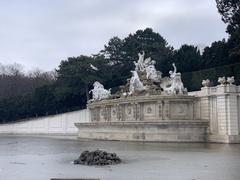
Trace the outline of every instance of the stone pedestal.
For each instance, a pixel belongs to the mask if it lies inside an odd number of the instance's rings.
[[[148,96],[136,96],[125,98],[98,101],[87,105],[91,115],[91,123],[77,123],[76,125],[79,130],[79,138],[103,139],[108,140],[118,140],[141,141],[177,142],[206,142],[209,124],[208,119],[204,120],[199,118],[195,112],[198,107],[196,104],[197,98],[193,96],[181,95],[164,96],[162,95],[152,95]]]
[[[188,121],[164,120],[166,121],[154,122],[117,122],[85,123],[77,123],[76,125],[79,130],[79,138],[93,139],[106,140],[112,140],[135,141],[145,141],[168,142],[207,142],[208,126],[208,121],[186,120]]]

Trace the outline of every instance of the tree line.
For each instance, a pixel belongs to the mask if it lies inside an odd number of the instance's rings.
[[[168,75],[169,70],[172,69],[172,63],[174,62],[182,74],[183,79],[189,91],[200,88],[202,78],[210,76],[212,80],[216,80],[218,75],[234,75],[238,79],[240,75],[239,71],[240,63],[240,5],[238,0],[216,0],[218,10],[221,15],[224,22],[228,24],[227,31],[229,38],[214,42],[201,53],[198,47],[186,44],[182,45],[179,49],[175,49],[158,33],[149,28],[143,30],[139,30],[132,34],[129,34],[126,38],[112,37],[100,52],[90,56],[81,55],[77,57],[70,57],[65,60],[62,60],[59,66],[54,73],[54,76],[42,73],[33,75],[23,76],[18,73],[6,73],[0,74],[1,81],[7,77],[5,85],[0,81],[3,90],[5,87],[5,94],[0,97],[0,123],[9,122],[32,117],[48,115],[80,109],[86,107],[86,103],[89,98],[89,91],[92,87],[93,82],[97,80],[101,82],[107,88],[112,88],[113,93],[117,91],[120,85],[126,84],[127,78],[130,78],[130,70],[134,70],[134,63],[138,58],[138,52],[145,51],[146,57],[150,57],[156,61],[156,68],[161,71],[164,75]],[[11,78],[12,85],[8,85]],[[22,87],[14,92],[18,87]],[[0,89],[0,94],[4,92]],[[25,78],[24,82],[21,78]]]
[[[22,65],[14,63],[15,64],[4,65],[0,64],[0,99],[26,94],[33,92],[36,88],[43,86],[43,85],[52,83],[55,79],[56,74],[54,71],[48,72],[41,71],[40,69],[35,69],[31,71],[25,73],[24,71],[24,67]]]

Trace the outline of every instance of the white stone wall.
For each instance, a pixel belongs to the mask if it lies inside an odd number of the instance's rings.
[[[209,135],[209,141],[214,142],[236,142],[236,143],[240,142],[240,86],[232,85],[219,85],[215,87],[205,87],[200,90],[202,91],[191,92],[188,94],[198,97],[197,103],[196,104],[200,102],[200,106],[197,108],[195,108],[195,112],[200,114],[201,119],[209,120],[209,126],[210,124],[209,130],[210,134]]]
[[[90,121],[89,112],[86,108],[85,110],[80,110],[61,114],[43,117],[39,118],[35,118],[20,122],[1,125],[0,126],[0,134],[33,134],[58,135],[67,135],[76,134],[78,130],[75,126],[74,123],[88,122]]]

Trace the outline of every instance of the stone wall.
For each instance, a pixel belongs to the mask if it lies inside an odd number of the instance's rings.
[[[89,122],[90,119],[88,110],[84,110],[74,111],[72,112],[55,115],[38,118],[34,118],[27,120],[26,120],[19,122],[0,125],[0,134],[33,134],[54,135],[75,135],[78,131],[74,124],[77,123]]]
[[[165,121],[153,122],[100,122],[102,123],[97,122],[89,123],[75,123],[79,130],[78,136],[81,138],[92,139],[111,140],[134,141],[144,141],[151,142],[149,141],[158,142],[206,142],[207,140],[208,121],[190,120],[181,121],[177,120],[163,120]]]
[[[196,97],[192,96],[183,95],[175,96],[152,95],[150,96],[136,96],[125,98],[116,99],[110,100],[104,100],[87,104],[91,114],[91,121],[94,122],[158,122],[166,120],[195,120],[200,118],[195,109],[194,109],[197,99]]]
[[[228,84],[226,85],[219,85],[215,87],[204,87],[200,90],[202,91],[192,92],[188,94],[198,97],[198,101],[201,102],[197,113],[199,113],[201,118],[209,120],[209,141],[214,142],[236,143],[240,143],[240,86]]]
[[[88,104],[88,106],[91,116],[91,123],[75,123],[79,130],[78,137],[83,138],[113,140],[138,141],[178,142],[206,142],[209,124],[208,117],[203,118],[199,112],[200,102],[198,97],[186,95],[148,95],[144,96],[136,96],[124,97],[116,99],[96,101]]]

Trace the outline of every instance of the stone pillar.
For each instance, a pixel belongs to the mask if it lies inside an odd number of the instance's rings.
[[[223,135],[227,135],[227,96],[224,94],[220,94],[222,95],[217,95],[217,109],[216,107],[217,115],[218,130],[218,134]]]
[[[237,86],[233,85],[221,85],[217,86],[217,110],[219,129],[219,134],[232,135],[237,135],[239,134],[238,115],[238,102]]]
[[[202,87],[200,93],[201,98],[200,99],[200,119],[206,120],[210,120],[210,96],[209,98],[210,94],[210,89],[211,91],[210,87]]]
[[[201,97],[200,102],[200,118],[203,120],[209,120],[210,118],[210,100],[209,96],[203,96],[205,97]]]
[[[140,121],[141,115],[141,107],[139,103],[137,103],[136,106],[136,121]]]
[[[209,126],[210,124],[210,129],[209,129],[211,134],[218,134],[219,129],[218,128],[218,123],[217,108],[217,96],[213,95],[214,96],[210,96],[210,119]]]
[[[228,135],[237,135],[239,134],[238,113],[239,113],[238,110],[238,101],[237,103],[238,98],[236,93],[234,94],[229,94],[227,97],[227,101],[226,99],[227,105],[227,125]]]
[[[167,100],[163,101],[164,102],[163,105],[163,120],[169,120],[170,116],[170,110],[169,105],[169,101],[165,101]]]
[[[157,106],[158,106],[157,110],[158,108],[158,113],[156,113],[157,115],[157,120],[163,120],[163,101],[157,101]]]
[[[239,97],[238,88],[236,85],[229,84],[225,85],[226,84],[221,84],[216,87],[216,91],[215,94],[212,94],[211,97],[215,96],[216,101],[216,105],[211,107],[211,108],[215,108],[211,110],[211,114],[213,118],[214,116],[213,112],[214,112],[216,108],[216,117],[215,119],[210,119],[210,124],[211,124],[218,128],[216,132],[214,128],[213,130],[210,139],[210,141],[215,142],[236,143],[240,143],[240,139],[239,118],[239,105],[238,101]],[[212,98],[212,104],[214,105],[214,98]],[[215,125],[212,123],[218,123]]]

